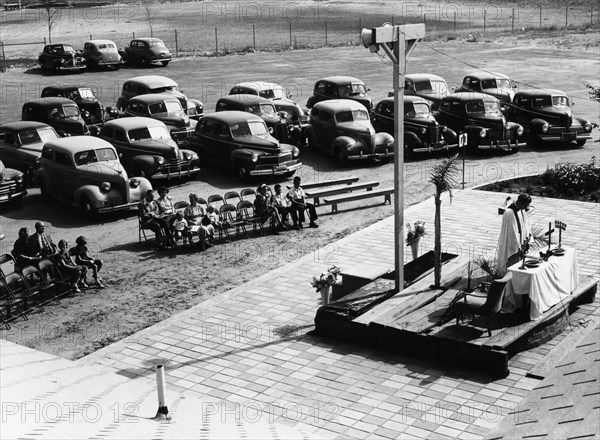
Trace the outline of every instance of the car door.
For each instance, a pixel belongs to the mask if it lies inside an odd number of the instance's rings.
[[[512,106],[513,116],[513,120],[518,123],[524,126],[524,127],[528,127],[531,117],[531,111],[530,113],[531,105],[531,101],[530,97],[526,96],[519,95],[514,98],[514,105]]]
[[[449,127],[453,130],[460,133],[464,127],[464,122],[462,114],[461,109],[462,102],[458,100],[446,99],[441,102],[438,114],[436,118],[440,124],[445,125]]]
[[[5,167],[20,169],[22,169],[22,165],[25,161],[19,145],[17,134],[9,132],[0,132],[0,160],[4,163]]]
[[[58,196],[60,198],[72,204],[74,200],[74,191],[79,187],[74,165],[71,155],[64,151],[56,149],[54,157],[54,168],[52,176],[52,189]]]
[[[206,118],[199,120],[196,132],[198,135],[198,153],[202,159],[211,163],[222,164],[229,161],[229,151],[225,143],[225,136],[224,131],[226,127],[220,122]]]

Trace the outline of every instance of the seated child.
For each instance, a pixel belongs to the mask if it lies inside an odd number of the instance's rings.
[[[56,263],[63,277],[71,281],[71,287],[75,292],[80,293],[79,285],[80,286],[87,289],[89,287],[86,283],[87,268],[74,263],[71,255],[68,249],[68,244],[66,240],[60,240],[58,244],[59,251],[56,257]]]
[[[192,243],[192,234],[188,225],[188,221],[184,219],[182,212],[177,212],[175,219],[173,223],[173,231],[175,243],[176,242],[183,237],[183,245]]]

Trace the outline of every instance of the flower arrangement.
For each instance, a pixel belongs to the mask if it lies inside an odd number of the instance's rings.
[[[415,221],[413,226],[410,225],[410,223],[407,223],[407,231],[406,243],[409,244],[415,240],[416,240],[423,236],[427,233],[425,229],[425,222],[418,220],[420,221]]]
[[[321,273],[320,276],[313,276],[311,283],[312,287],[316,289],[318,293],[322,288],[332,286],[336,282],[337,278],[341,271],[337,266],[333,266],[328,269],[326,273]]]

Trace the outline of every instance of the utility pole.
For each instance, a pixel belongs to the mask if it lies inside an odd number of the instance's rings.
[[[406,60],[414,48],[418,40],[425,37],[425,23],[408,25],[397,25],[385,24],[381,27],[369,29],[363,29],[361,33],[361,40],[364,46],[374,53],[382,48],[393,64],[394,112],[394,202],[395,286],[397,293],[404,289],[404,214],[403,210],[404,198],[404,80]]]

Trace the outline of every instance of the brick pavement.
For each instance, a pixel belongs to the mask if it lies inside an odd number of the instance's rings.
[[[333,263],[343,268],[360,262],[393,269],[393,218],[388,218],[352,235],[319,249],[234,289],[222,293],[188,310],[77,361],[80,366],[102,365],[105,369],[133,379],[133,383],[152,377],[155,363],[165,363],[170,392],[191,396],[218,407],[239,404],[242,411],[256,409],[268,414],[275,426],[286,426],[312,437],[337,438],[482,438],[500,423],[540,381],[525,376],[527,372],[559,342],[554,341],[516,356],[511,360],[509,377],[498,380],[477,372],[443,366],[395,353],[387,353],[366,347],[309,335],[320,298],[310,286],[311,277]],[[495,210],[505,195],[474,190],[456,191],[451,206],[446,196],[442,208],[443,248],[466,259],[483,254],[493,256],[501,221]],[[580,274],[599,278],[598,251],[600,247],[600,206],[595,204],[536,198],[531,224],[547,225],[559,209],[563,209],[569,226],[562,243],[577,247]],[[421,253],[432,248],[434,206],[431,199],[405,209],[405,221],[425,220],[429,233],[421,243]],[[598,312],[598,302],[582,307],[583,315]]]

